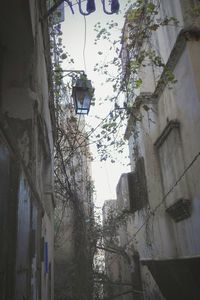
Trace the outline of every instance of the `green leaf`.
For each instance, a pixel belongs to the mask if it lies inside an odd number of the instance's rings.
[[[147,12],[152,13],[154,10],[156,6],[154,5],[156,4],[154,4],[151,2],[147,4]]]
[[[135,87],[138,88],[140,87],[142,83],[142,79],[138,79],[136,80],[135,81]]]

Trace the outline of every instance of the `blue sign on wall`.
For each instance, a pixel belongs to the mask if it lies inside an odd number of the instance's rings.
[[[44,253],[44,267],[45,273],[48,273],[48,242],[45,242]]]

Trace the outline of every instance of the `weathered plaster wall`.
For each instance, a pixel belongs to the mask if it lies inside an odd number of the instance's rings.
[[[174,73],[178,81],[172,90],[165,90],[158,104],[160,131],[166,124],[166,120],[176,119],[180,121],[180,129],[182,146],[184,159],[181,166],[178,166],[182,172],[199,152],[200,144],[198,137],[200,128],[200,123],[199,119],[200,115],[200,103],[197,89],[198,87],[195,82],[199,81],[199,77],[193,71],[190,58],[190,52],[193,44],[195,48],[200,45],[200,43],[193,41],[193,43],[190,42],[190,48],[186,47],[175,69]],[[196,215],[199,210],[199,203],[200,191],[197,187],[199,184],[198,171],[199,173],[199,162],[197,161],[187,173],[185,185],[188,185],[187,192],[184,196],[192,201],[192,213],[191,217],[175,225],[174,224],[175,236],[177,242],[176,246],[179,256],[199,255],[200,247],[199,239],[195,233],[197,231],[194,229],[199,227],[199,217]]]
[[[139,135],[135,138],[130,136],[130,151],[133,171],[135,167],[135,152],[133,149],[136,145],[140,145],[138,150],[139,156],[144,156],[150,207],[151,211],[161,202],[163,197],[162,182],[158,152],[154,144],[170,120],[178,120],[180,123],[181,145],[183,153],[183,159],[177,167],[180,176],[198,152],[200,147],[198,138],[200,109],[199,105],[199,69],[199,61],[198,57],[199,49],[199,42],[194,40],[189,40],[175,67],[174,72],[177,83],[171,87],[166,86],[156,104],[155,98],[142,104],[148,104],[149,110],[145,111],[141,104],[140,111],[143,120],[135,127]],[[189,218],[179,223],[175,223],[165,212],[165,205],[161,205],[147,223],[147,227],[149,226],[149,246],[143,236],[147,234],[147,228],[143,227],[138,234],[138,239],[140,254],[145,257],[157,256],[170,257],[196,255],[199,253],[199,245],[198,236],[194,234],[199,226],[198,214],[199,208],[199,192],[197,187],[199,186],[198,172],[199,166],[197,161],[182,181],[185,183],[180,183],[182,196],[192,200],[192,216]],[[160,54],[166,62],[174,45],[179,31],[182,27],[172,28],[164,27],[159,29],[157,33],[157,46]],[[182,25],[182,9],[186,12],[185,4],[189,10],[189,7],[185,1],[178,1],[171,3],[162,1],[160,14],[175,15]],[[137,229],[141,227],[146,215],[150,212],[148,207],[143,210],[140,210],[134,214],[134,223]],[[152,87],[151,78],[148,80],[147,73],[141,73],[144,78],[144,86],[141,91],[150,92]],[[185,22],[190,19],[186,18]]]
[[[152,34],[152,38],[153,48],[155,45],[155,48],[163,60],[165,64],[166,63],[168,59],[172,49],[173,48],[178,34],[185,24],[184,25],[184,20],[182,12],[181,4],[182,0],[178,0],[174,1],[160,1],[160,6],[158,10],[158,18],[164,19],[166,17],[170,18],[173,17],[178,21],[178,25],[173,25],[173,21],[171,26],[160,26],[156,32]]]
[[[1,146],[3,139],[9,153],[11,168],[16,163],[18,167],[14,168],[12,176],[16,175],[16,193],[14,193],[11,180],[10,185],[11,195],[6,200],[8,208],[12,199],[16,206],[11,205],[10,210],[15,217],[10,224],[10,231],[16,232],[12,243],[13,251],[12,255],[17,267],[9,270],[13,281],[9,281],[9,291],[5,281],[1,299],[29,298],[34,299],[53,299],[53,155],[53,149],[52,122],[49,109],[49,86],[47,70],[47,58],[50,54],[44,41],[48,33],[42,26],[39,18],[43,14],[40,1],[35,2],[24,0],[16,2],[2,3],[0,15],[0,37],[1,59],[0,94],[0,116]],[[42,247],[41,239],[43,235],[49,243],[49,261],[51,265],[52,272],[47,274],[48,284],[41,280],[43,276],[41,251]],[[45,229],[42,233],[42,221]],[[41,296],[41,288],[43,291]]]
[[[147,113],[141,108],[143,118],[139,130],[139,135],[137,143],[140,145],[140,155],[145,157],[146,172],[150,207],[154,209],[163,199],[162,184],[158,154],[154,144],[167,124],[171,120],[178,120],[180,124],[181,140],[184,159],[179,167],[179,176],[189,164],[199,151],[200,147],[198,136],[200,123],[199,121],[200,107],[198,91],[199,87],[198,80],[198,72],[192,68],[191,59],[192,44],[196,50],[200,42],[189,42],[182,55],[174,71],[176,77],[178,81],[171,89],[166,87],[158,102],[158,107],[153,106]],[[188,198],[192,201],[192,213],[191,217],[179,223],[175,223],[165,212],[165,205],[161,205],[154,216],[151,217],[149,222],[151,230],[150,239],[151,248],[145,247],[146,241],[142,238],[145,233],[145,228],[138,235],[140,254],[145,257],[169,257],[198,255],[200,248],[198,235],[194,234],[199,226],[198,210],[199,212],[199,180],[198,175],[199,165],[198,160],[192,167],[183,180],[187,186],[187,191],[183,192],[183,197]],[[139,228],[148,210],[146,212],[139,211],[134,214],[135,222],[137,228]]]
[[[175,287],[172,282],[167,283],[167,272],[159,266],[155,267],[154,262],[162,262],[174,259],[171,263],[178,262],[176,270],[174,266],[174,282],[179,279],[184,281],[184,272],[189,272],[191,276],[181,297],[187,299],[189,293],[195,298],[199,293],[197,286],[193,287],[192,278],[194,270],[190,270],[189,264],[192,259],[197,263],[200,252],[200,244],[198,236],[200,223],[199,218],[200,205],[199,164],[200,160],[199,156],[200,146],[199,134],[200,130],[200,71],[199,56],[200,50],[199,33],[197,27],[199,22],[191,14],[192,5],[198,2],[180,0],[182,1],[161,1],[159,16],[176,16],[180,26],[174,27],[167,26],[159,28],[152,36],[152,41],[163,61],[168,64],[174,73],[177,82],[173,85],[168,84],[164,85],[160,82],[156,88],[160,74],[160,70],[154,70],[141,68],[140,75],[143,81],[139,95],[136,100],[138,107],[137,113],[141,117],[141,121],[135,123],[129,120],[129,126],[126,135],[129,139],[129,145],[132,171],[135,171],[138,158],[144,158],[148,194],[148,204],[129,216],[127,223],[127,235],[129,239],[127,247],[138,251],[142,262],[141,269],[145,299],[163,299],[158,287],[159,277],[163,277],[162,289],[168,297],[167,299],[176,299]],[[167,208],[172,207],[172,204],[177,203],[180,198],[187,199],[191,209],[184,211],[185,217],[177,222],[174,217],[167,212]],[[196,27],[196,31],[182,36],[178,35],[184,26],[192,28]],[[127,188],[125,184],[122,188],[121,195],[126,195]],[[181,273],[180,271],[184,264],[185,271]],[[176,213],[180,212],[182,208],[178,208]],[[152,260],[152,265],[147,263]],[[170,123],[174,126],[170,129]],[[131,134],[131,128],[135,130]],[[169,190],[169,195],[165,197]]]

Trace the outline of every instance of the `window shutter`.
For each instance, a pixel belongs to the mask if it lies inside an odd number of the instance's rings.
[[[145,158],[141,157],[137,160],[136,165],[135,172],[128,173],[128,181],[129,193],[130,209],[133,213],[134,212],[143,208],[148,202],[148,196],[146,178],[145,170],[144,159]]]

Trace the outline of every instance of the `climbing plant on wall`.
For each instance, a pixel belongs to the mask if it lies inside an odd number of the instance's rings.
[[[137,105],[135,100],[143,83],[140,75],[141,69],[147,68],[151,67],[157,74],[155,81],[155,86],[160,79],[166,84],[172,85],[176,83],[176,79],[172,71],[164,61],[151,41],[153,35],[162,27],[170,27],[179,26],[179,22],[175,17],[166,15],[162,16],[159,13],[160,6],[161,4],[159,0],[152,1],[140,0],[136,1],[128,1],[125,14],[125,22],[122,31],[122,36],[117,40],[113,41],[112,36],[112,31],[117,29],[119,25],[112,20],[104,28],[99,21],[96,25],[94,29],[97,33],[96,37],[95,44],[100,44],[102,40],[110,43],[110,50],[114,51],[115,55],[112,60],[101,64],[97,63],[94,68],[94,72],[99,72],[105,76],[107,82],[111,83],[113,88],[112,96],[108,96],[104,101],[108,101],[113,103],[113,108],[109,113],[107,117],[103,122],[98,133],[96,131],[93,138],[100,139],[97,143],[97,149],[100,155],[102,161],[109,158],[114,162],[110,149],[117,148],[119,153],[123,151],[124,140],[119,133],[121,127],[125,127],[130,116],[136,121],[140,121],[141,116],[138,115]],[[116,71],[113,77],[110,71],[110,65],[115,66]],[[99,55],[103,57],[103,52],[99,50]],[[148,110],[147,106],[144,107]]]

